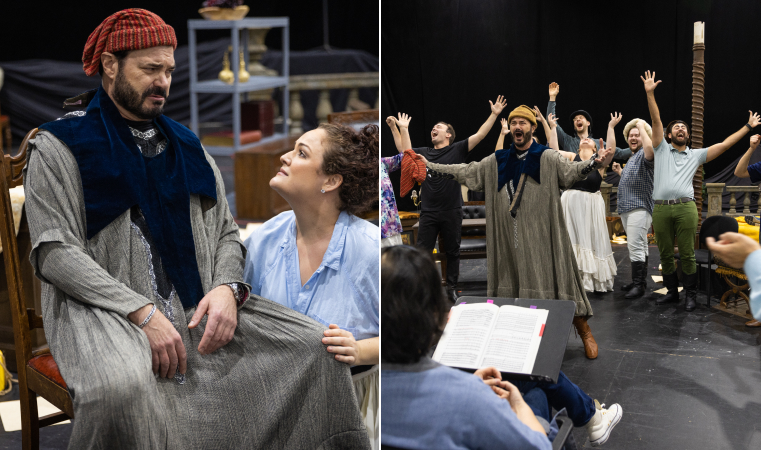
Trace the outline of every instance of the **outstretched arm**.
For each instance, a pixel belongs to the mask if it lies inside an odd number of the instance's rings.
[[[492,127],[498,116],[502,111],[506,105],[506,101],[503,96],[499,95],[495,103],[489,102],[491,106],[491,114],[484,124],[480,127],[477,133],[468,138],[468,151],[470,151],[480,142],[484,139]]]
[[[756,113],[749,111],[750,114],[747,126],[744,126],[739,130],[727,138],[721,143],[710,146],[707,150],[706,162],[712,161],[714,159],[719,156],[728,149],[735,144],[753,128],[755,128],[761,121],[761,117]]]
[[[408,128],[411,120],[410,116],[404,113],[399,113],[398,118],[396,122],[400,128],[401,140],[401,144],[402,148],[398,151],[402,152],[407,149],[412,149],[411,141]]]
[[[386,118],[386,122],[390,129],[392,133],[394,141],[395,146],[398,152],[403,153],[404,149],[401,142],[401,136],[399,131],[397,127],[396,120],[393,116],[389,116]]]
[[[510,132],[509,126],[506,119],[502,118],[501,123],[502,127],[500,133],[496,146],[495,151],[500,150],[504,148],[504,142],[505,136],[509,134]]]
[[[452,179],[465,186],[472,191],[483,192],[485,188],[485,175],[487,170],[493,169],[496,162],[493,154],[479,161],[466,164],[438,164],[429,162],[426,158],[417,153],[417,158],[423,161],[430,170],[437,173],[431,174],[434,176],[442,176]]]
[[[661,80],[655,81],[655,72],[646,71],[645,78],[641,76],[645,89],[647,97],[648,107],[650,112],[652,125],[652,141],[653,147],[658,147],[663,139],[663,125],[661,121],[659,110],[654,95],[654,91],[657,85],[661,83]]]
[[[757,134],[751,137],[750,142],[750,147],[746,152],[741,158],[734,172],[735,176],[742,178],[749,178],[750,175],[748,171],[748,167],[751,156],[758,146],[761,136]]]

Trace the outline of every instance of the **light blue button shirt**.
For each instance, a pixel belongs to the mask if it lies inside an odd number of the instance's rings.
[[[761,250],[756,250],[748,256],[744,264],[744,270],[750,285],[750,300],[751,312],[756,320],[761,320]]]
[[[379,228],[371,223],[342,211],[335,226],[331,240],[320,265],[306,283],[301,284],[298,251],[296,244],[296,226],[294,212],[287,211],[269,220],[254,231],[244,243],[248,250],[244,272],[244,280],[252,286],[251,292],[286,306],[308,316],[324,325],[337,324],[340,328],[351,332],[356,341],[379,336]]]
[[[692,181],[697,168],[707,160],[707,148],[697,149],[687,148],[681,152],[675,149],[671,144],[667,143],[665,136],[659,145],[654,148],[654,177],[653,200],[673,200],[686,197],[694,198],[694,190]]]

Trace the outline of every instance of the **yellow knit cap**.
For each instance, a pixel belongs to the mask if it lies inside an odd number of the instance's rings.
[[[508,118],[508,125],[511,121],[513,117],[519,117],[524,118],[529,121],[535,126],[537,125],[536,116],[535,111],[531,108],[525,105],[521,105],[513,110],[510,114]]]

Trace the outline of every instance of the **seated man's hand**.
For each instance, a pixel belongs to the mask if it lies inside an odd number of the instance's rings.
[[[148,338],[151,349],[153,372],[161,377],[170,378],[174,376],[179,364],[179,373],[185,374],[187,366],[187,355],[180,335],[169,320],[157,309],[149,321],[142,329]],[[152,303],[128,315],[129,319],[136,324],[141,324],[153,308]]]
[[[732,232],[728,232],[719,236],[720,241],[716,242],[713,238],[709,237],[706,240],[706,244],[712,252],[731,267],[742,268],[747,257],[754,251],[761,249],[760,244],[749,237],[742,234]]]
[[[502,378],[501,373],[494,367],[489,367],[485,368],[479,369],[473,374],[480,378],[486,385],[491,387],[495,394],[504,399],[509,400],[510,393],[506,390],[501,388]]]
[[[322,343],[328,345],[327,351],[331,353],[335,353],[335,359],[350,365],[356,364],[360,359],[360,347],[352,334],[348,331],[340,329],[337,324],[331,324],[328,330],[323,331],[325,336],[322,340]]]
[[[198,348],[200,354],[209,354],[222,347],[232,340],[237,324],[237,304],[231,288],[226,285],[221,285],[208,292],[199,303],[188,327],[192,329],[198,325],[204,315],[208,315],[206,326],[203,336]]]

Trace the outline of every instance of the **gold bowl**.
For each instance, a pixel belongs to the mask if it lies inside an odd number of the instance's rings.
[[[204,19],[211,20],[239,20],[245,17],[249,11],[249,6],[245,5],[240,5],[233,9],[229,8],[211,7],[207,7],[199,9],[199,13]]]

